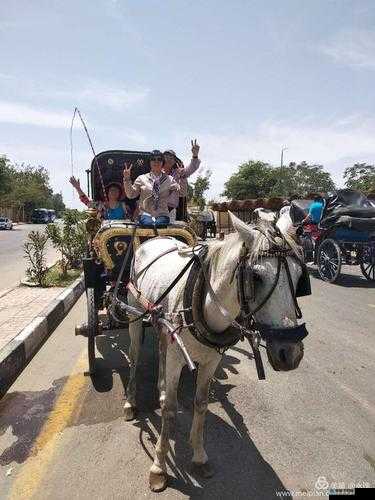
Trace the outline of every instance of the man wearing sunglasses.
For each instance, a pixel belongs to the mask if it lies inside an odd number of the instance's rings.
[[[124,174],[124,188],[126,196],[131,199],[139,196],[139,224],[144,227],[155,227],[165,226],[170,223],[168,204],[168,199],[172,191],[179,192],[180,188],[179,184],[169,175],[163,172],[164,159],[162,154],[158,149],[151,152],[150,165],[151,169],[149,173],[138,176],[133,184],[131,180],[131,171],[132,167],[125,164]]]

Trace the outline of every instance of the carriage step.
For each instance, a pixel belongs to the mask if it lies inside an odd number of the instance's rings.
[[[88,328],[87,323],[82,323],[80,324],[75,326],[75,335],[77,336],[81,335],[80,336],[88,337]],[[102,334],[103,328],[101,323],[99,323],[98,326],[98,331],[95,336],[100,335]]]
[[[86,323],[82,323],[80,324],[75,326],[75,334],[76,336],[80,335],[86,337],[88,336],[88,328]]]

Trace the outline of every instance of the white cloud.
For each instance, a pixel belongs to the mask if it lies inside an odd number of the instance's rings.
[[[36,108],[25,104],[12,102],[0,101],[0,123],[27,125],[57,129],[66,129],[70,128],[73,114],[73,108],[70,113],[64,112],[60,112]],[[126,140],[132,147],[136,147],[144,146],[146,142],[146,137],[141,133],[138,130],[124,127],[113,127],[90,122],[90,129],[94,131],[94,138],[96,137],[103,142],[108,142],[108,138],[115,147],[117,147],[118,142],[122,143]],[[82,126],[78,116],[76,116],[74,124],[74,130],[82,128]],[[72,138],[77,138],[75,133]],[[85,115],[82,116],[85,121]]]
[[[0,122],[5,123],[9,123],[30,125],[54,128],[66,128],[70,126],[71,118],[71,114],[60,112],[38,109],[32,107],[28,105],[19,103],[0,101]]]
[[[106,107],[118,111],[132,107],[145,101],[150,93],[150,89],[142,86],[132,86],[131,88],[129,84],[110,81],[103,81],[92,79],[86,79],[74,84],[70,81],[62,82],[44,82],[30,80],[24,81],[22,76],[0,73],[0,80],[5,87],[12,89],[17,83],[22,86],[22,91],[24,98],[33,98],[46,99],[56,101],[67,101],[74,104],[94,105],[96,110],[97,107]]]
[[[223,191],[225,182],[237,169],[240,164],[250,159],[259,159],[270,163],[275,166],[280,165],[280,151],[282,146],[289,147],[285,154],[285,163],[304,161],[322,164],[339,186],[343,184],[342,174],[345,168],[357,162],[375,163],[375,120],[364,116],[351,115],[328,120],[323,124],[312,118],[290,122],[267,121],[262,123],[252,132],[239,134],[234,130],[227,133],[217,134],[196,130],[192,133],[186,130],[174,132],[172,136],[156,137],[146,137],[136,131],[111,129],[104,126],[92,126],[94,145],[97,151],[104,149],[118,148],[118,144],[126,144],[127,149],[149,150],[151,144],[156,144],[162,149],[173,148],[187,165],[190,157],[190,139],[197,137],[201,147],[202,169],[212,169],[211,186],[208,196],[218,198]],[[0,153],[6,154],[14,161],[45,165],[51,174],[51,180],[55,189],[61,190],[68,205],[79,207],[79,200],[73,195],[68,182],[70,171],[70,163],[68,134],[64,132],[53,147],[47,147],[42,141],[38,144],[30,144],[11,142],[0,144]],[[74,156],[75,174],[80,176],[85,186],[85,170],[90,164],[92,156],[81,130],[74,135]],[[0,116],[2,116],[2,106],[0,102]],[[35,115],[28,116],[35,121]],[[48,114],[45,119],[52,117]]]
[[[73,102],[86,102],[93,103],[97,106],[106,106],[116,110],[120,110],[131,107],[145,100],[149,94],[150,90],[146,88],[138,88],[130,89],[123,85],[110,83],[106,83],[93,80],[85,83],[80,90],[76,89],[60,91],[61,90],[51,91],[47,93],[55,98],[58,97],[68,98]]]
[[[319,50],[328,56],[332,58],[335,62],[353,67],[371,69],[375,69],[375,34],[373,31],[359,30],[343,30],[327,41],[319,46]]]
[[[211,186],[209,196],[218,197],[223,190],[224,183],[237,169],[240,164],[251,159],[257,159],[268,162],[275,166],[280,165],[280,154],[282,146],[287,146],[288,150],[284,154],[284,163],[306,161],[310,163],[322,164],[331,174],[335,182],[339,185],[343,185],[343,179],[342,175],[345,168],[358,161],[375,162],[375,121],[366,117],[350,116],[334,120],[321,124],[311,119],[292,122],[278,122],[270,121],[262,123],[253,133],[236,134],[235,132],[222,135],[194,132],[201,145],[202,166],[212,169]],[[186,148],[190,134],[184,134],[177,140],[176,151],[181,147]]]

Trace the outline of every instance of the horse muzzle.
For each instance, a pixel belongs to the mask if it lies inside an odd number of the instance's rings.
[[[273,328],[263,325],[259,325],[259,329],[261,336],[266,342],[267,357],[272,367],[275,371],[288,371],[296,369],[299,365],[303,357],[304,353],[303,340],[308,334],[305,324],[301,324],[290,328]]]

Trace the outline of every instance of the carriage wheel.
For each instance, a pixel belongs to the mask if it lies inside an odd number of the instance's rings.
[[[95,353],[95,338],[98,333],[98,313],[96,308],[95,299],[95,292],[94,288],[89,288],[86,290],[87,298],[87,312],[88,316],[87,327],[88,349],[89,375],[93,375],[95,372],[95,362],[96,358]]]
[[[341,250],[337,242],[332,239],[325,239],[319,246],[318,251],[317,262],[319,274],[323,280],[330,283],[334,283],[340,275],[341,269],[342,259],[341,254]]]
[[[360,267],[363,274],[367,280],[371,281],[375,281],[375,246],[366,246],[363,250],[360,261]]]

